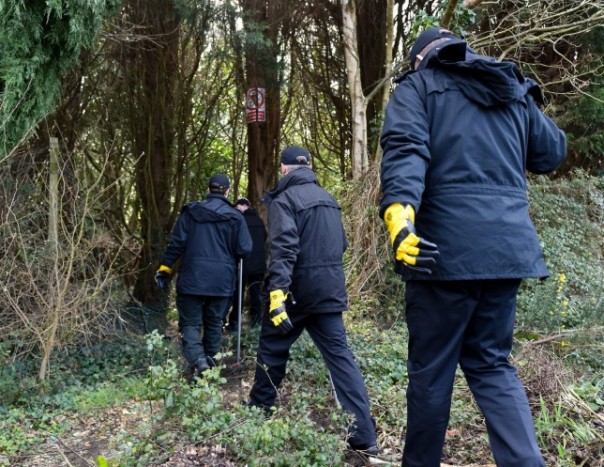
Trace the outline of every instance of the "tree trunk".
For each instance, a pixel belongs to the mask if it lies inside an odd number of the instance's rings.
[[[166,325],[165,317],[160,316],[167,308],[168,295],[155,287],[154,276],[166,246],[166,240],[170,235],[171,193],[171,187],[175,129],[173,118],[175,114],[175,83],[178,69],[179,21],[172,3],[161,0],[135,1],[130,5],[135,24],[144,26],[146,35],[150,39],[135,49],[132,59],[128,64],[131,69],[124,71],[132,76],[133,96],[130,109],[130,121],[133,138],[134,157],[138,157],[136,167],[136,188],[140,203],[140,227],[141,247],[139,267],[141,271],[137,277],[133,295],[142,305],[155,311],[151,327],[161,329]]]
[[[264,192],[276,182],[281,121],[280,93],[279,50],[278,44],[281,16],[284,4],[280,1],[242,0],[247,40],[245,49],[246,59],[246,80],[247,88],[265,88],[266,94],[265,122],[248,122],[248,168],[249,172],[248,197],[253,206],[257,206]],[[262,41],[257,35],[262,35]]]
[[[57,138],[50,138],[49,163],[49,183],[48,194],[49,198],[48,257],[50,264],[50,275],[48,285],[48,290],[49,316],[45,317],[48,323],[41,334],[43,337],[41,344],[42,348],[42,360],[39,368],[38,379],[43,382],[46,378],[59,321],[58,292],[59,287],[58,254],[58,226],[60,214],[59,205],[59,147]]]
[[[394,35],[393,33],[394,29],[393,14],[394,4],[394,0],[386,0],[386,29],[385,48],[384,71],[384,75],[387,79],[392,72],[393,55],[392,53],[393,49]],[[379,141],[379,137],[383,123],[383,117],[390,95],[390,78],[388,82],[383,84],[382,91],[382,96],[379,108],[379,123],[377,134],[378,139],[376,147],[375,157],[374,161],[379,163],[382,155],[382,149]]]
[[[367,101],[363,93],[363,88],[361,78],[361,71],[358,48],[356,21],[356,14],[354,0],[341,0],[343,24],[344,48],[351,106],[352,138],[351,156],[352,166],[352,180],[359,180],[364,176],[368,169],[367,142],[367,122],[366,118],[367,106]]]
[[[367,123],[367,154],[375,154],[375,150],[379,145],[379,136],[383,110],[382,103],[379,97],[374,99],[368,97],[377,88],[384,89],[382,81],[387,74],[388,55],[392,56],[392,44],[388,45],[387,36],[393,33],[392,19],[394,6],[392,0],[363,0],[356,3],[357,43],[359,54],[363,92],[367,99],[366,119]]]

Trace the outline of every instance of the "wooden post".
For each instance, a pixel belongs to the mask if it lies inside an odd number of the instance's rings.
[[[58,245],[58,237],[59,195],[58,190],[59,168],[59,147],[58,138],[54,137],[50,137],[50,144],[49,177],[49,214],[48,240],[51,251],[55,252]]]
[[[59,309],[58,302],[59,286],[58,281],[59,273],[58,269],[59,253],[58,243],[59,203],[59,147],[58,138],[51,137],[49,143],[50,143],[49,154],[49,182],[48,186],[49,206],[48,221],[49,219],[48,234],[48,245],[49,249],[48,260],[52,265],[51,272],[48,284],[48,291],[49,315],[47,318],[49,322],[47,327],[43,332],[44,337],[41,343],[43,351],[43,357],[39,368],[38,379],[43,382],[46,379],[50,363],[50,359],[54,344],[56,334],[59,323]]]

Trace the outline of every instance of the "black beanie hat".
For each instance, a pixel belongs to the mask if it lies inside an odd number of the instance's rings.
[[[442,27],[431,27],[420,33],[410,51],[410,61],[411,69],[413,70],[417,56],[427,45],[436,40],[442,38],[459,39],[456,35],[447,29]]]

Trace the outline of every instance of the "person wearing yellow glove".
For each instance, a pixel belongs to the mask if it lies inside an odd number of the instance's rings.
[[[544,103],[537,83],[523,76],[516,64],[475,54],[465,41],[446,28],[432,26],[420,34],[409,52],[410,71],[400,76],[387,104],[380,140],[382,150],[380,215],[384,218],[395,257],[395,270],[405,282],[405,318],[409,337],[408,356],[407,418],[402,467],[435,467],[440,466],[456,371],[460,366],[484,418],[495,463],[500,466],[544,467],[526,395],[509,357],[513,341],[517,293],[523,278],[548,276],[536,231],[529,216],[526,172],[547,173],[559,167],[566,155],[566,135],[538,107]]]
[[[157,271],[155,276],[155,280],[157,285],[160,289],[165,289],[168,287],[171,280],[172,268],[162,264]]]
[[[270,300],[269,311],[269,317],[275,327],[276,327],[284,334],[292,330],[293,326],[287,313],[285,304],[287,297],[282,290],[274,290],[269,293]]]
[[[215,364],[214,358],[221,346],[223,318],[231,301],[236,281],[237,263],[252,252],[252,240],[242,215],[230,203],[227,198],[230,184],[227,175],[217,174],[209,178],[207,197],[203,200],[187,203],[181,210],[159,268],[156,273],[156,283],[162,290],[169,286],[175,263],[180,262],[176,284],[176,303],[183,355],[187,361],[192,376],[199,376]]]
[[[422,272],[431,273],[431,267],[436,264],[439,254],[437,245],[421,238],[417,237],[414,225],[415,217],[415,212],[412,206],[408,204],[404,207],[399,203],[393,203],[385,210],[384,219],[390,235],[391,242],[394,252],[395,260],[408,268]]]
[[[319,186],[311,165],[310,155],[306,149],[298,146],[290,146],[281,153],[281,178],[274,190],[268,191],[263,201],[268,205],[268,234],[270,242],[270,257],[265,289],[269,292],[268,313],[264,314],[257,354],[257,362],[254,383],[251,389],[249,405],[257,406],[269,412],[275,403],[278,389],[284,377],[291,347],[305,329],[321,353],[329,371],[337,399],[344,410],[354,417],[354,423],[350,425],[348,442],[351,448],[369,455],[378,454],[374,421],[371,416],[369,399],[362,376],[348,345],[342,314],[349,307],[343,265],[343,256],[347,243],[342,223],[340,206],[328,192]]]

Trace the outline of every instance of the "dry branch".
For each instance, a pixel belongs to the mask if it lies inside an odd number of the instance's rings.
[[[0,332],[18,339],[18,353],[34,353],[42,357],[38,376],[42,380],[47,377],[52,351],[71,343],[96,339],[110,329],[109,323],[115,320],[115,313],[110,312],[114,298],[113,284],[120,274],[115,262],[121,248],[117,242],[108,242],[106,233],[93,220],[103,198],[103,190],[98,189],[99,180],[83,186],[82,178],[68,181],[63,171],[64,167],[59,163],[54,165],[57,169],[55,187],[57,194],[53,217],[55,221],[49,222],[47,197],[50,177],[44,177],[41,172],[19,173],[11,173],[14,168],[4,164],[0,170],[0,202],[2,215],[0,219],[0,260],[5,266],[0,273],[0,288],[3,292],[3,302],[0,306]],[[31,186],[31,193],[24,193],[23,186]]]

